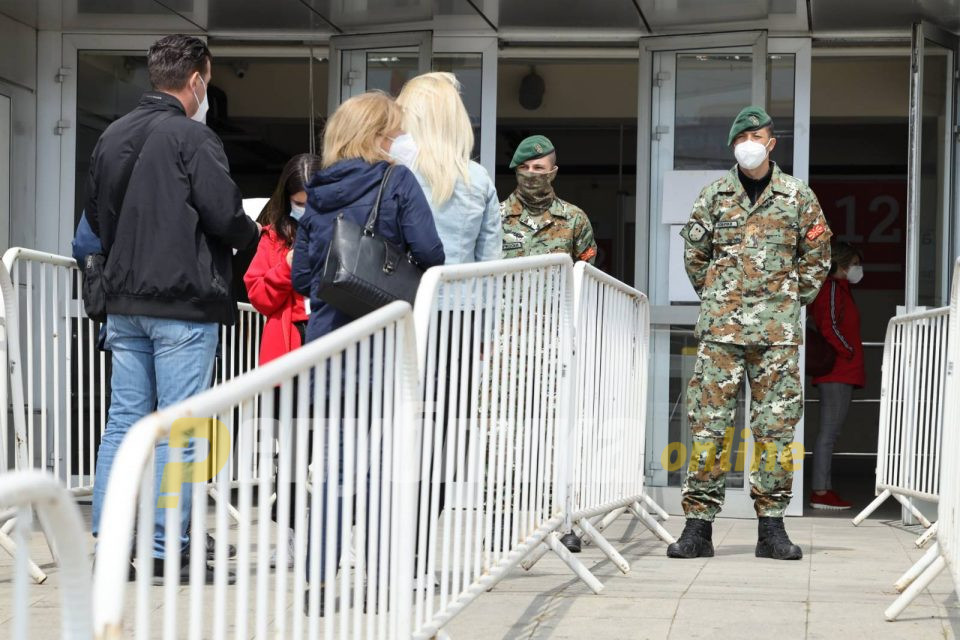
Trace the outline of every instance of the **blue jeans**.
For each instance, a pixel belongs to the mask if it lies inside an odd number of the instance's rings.
[[[116,452],[131,426],[157,408],[165,408],[207,389],[211,382],[219,330],[219,324],[192,322],[143,316],[109,315],[107,322],[106,346],[112,353],[111,400],[106,427],[99,446],[96,464],[96,478],[93,493],[93,535],[97,536],[110,474]],[[180,497],[181,519],[180,547],[185,551],[189,541],[188,531],[192,496],[189,483],[183,483]],[[155,558],[164,558],[165,537],[164,533],[165,509],[156,509],[153,554]],[[164,468],[169,456],[167,441],[156,444],[155,485],[158,493]],[[191,449],[185,449],[182,461],[192,460]]]

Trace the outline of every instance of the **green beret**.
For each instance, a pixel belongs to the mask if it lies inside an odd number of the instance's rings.
[[[548,138],[542,135],[535,135],[527,138],[522,141],[517,148],[509,166],[512,169],[529,160],[541,158],[555,151],[554,146]]]
[[[772,123],[772,119],[762,107],[756,106],[749,106],[740,111],[735,119],[730,130],[728,140],[728,146],[730,146],[738,135],[744,132],[755,131],[766,127]]]

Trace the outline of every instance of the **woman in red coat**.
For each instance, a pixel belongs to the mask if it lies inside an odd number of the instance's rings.
[[[306,186],[312,176],[321,166],[321,158],[310,154],[302,154],[292,158],[284,168],[274,192],[257,220],[263,226],[261,238],[255,254],[243,278],[251,304],[267,318],[263,330],[259,360],[261,365],[296,349],[303,344],[308,315],[303,296],[294,291],[291,280],[292,246],[296,236],[299,219],[304,215],[307,196]],[[291,509],[286,546],[286,564],[293,567],[293,531],[294,515]],[[276,566],[278,553],[275,548],[271,558],[271,566]],[[277,518],[276,503],[273,508],[273,520]],[[291,485],[290,495],[294,495],[295,488]]]
[[[830,272],[811,308],[811,314],[820,333],[836,354],[835,363],[829,372],[811,380],[820,389],[820,429],[814,449],[812,490],[810,506],[816,509],[840,510],[849,509],[852,505],[831,490],[831,464],[834,445],[846,418],[853,390],[865,386],[865,376],[859,312],[849,286],[858,283],[863,278],[862,257],[858,250],[846,242],[835,242],[832,248],[832,263]]]
[[[258,219],[263,227],[261,239],[256,253],[244,277],[250,303],[267,318],[263,331],[259,361],[261,365],[294,350],[303,344],[308,313],[302,296],[294,291],[291,280],[292,246],[296,236],[299,218],[304,214],[307,196],[306,186],[312,176],[321,166],[320,158],[310,154],[301,154],[293,158],[286,164],[273,194]]]

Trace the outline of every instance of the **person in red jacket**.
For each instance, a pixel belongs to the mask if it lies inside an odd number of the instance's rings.
[[[813,378],[812,383],[820,389],[820,429],[814,449],[812,490],[810,506],[816,509],[841,510],[849,509],[852,505],[833,492],[831,484],[831,464],[834,445],[846,418],[853,390],[865,386],[865,374],[859,312],[849,286],[860,282],[863,276],[862,255],[856,248],[845,242],[833,242],[832,263],[828,277],[810,308],[813,319],[821,335],[836,353],[835,363],[830,371],[824,375]]]
[[[261,365],[292,351],[304,343],[304,335],[308,314],[303,297],[294,291],[291,279],[292,248],[298,228],[298,220],[304,214],[307,196],[306,186],[312,176],[321,166],[320,157],[309,154],[302,154],[294,157],[286,164],[273,194],[258,218],[263,230],[257,251],[244,277],[250,304],[267,317],[263,331],[259,361]]]
[[[282,356],[298,348],[305,342],[304,335],[309,313],[303,297],[294,291],[291,279],[292,248],[298,228],[298,221],[304,215],[307,196],[306,187],[311,177],[321,166],[321,158],[310,154],[302,154],[294,157],[286,164],[273,194],[258,218],[263,230],[257,250],[244,277],[250,302],[258,311],[266,316],[261,342],[259,361],[260,365]],[[286,555],[286,565],[293,567],[293,533],[294,515],[291,511],[287,534],[286,552],[272,551],[271,566],[276,566],[279,556]],[[273,508],[273,519],[277,520],[276,503]],[[295,489],[292,485],[290,495],[294,495]]]

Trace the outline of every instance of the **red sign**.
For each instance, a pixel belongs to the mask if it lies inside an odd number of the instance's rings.
[[[906,178],[815,178],[810,185],[819,201],[835,238],[848,242],[862,251],[865,276],[858,288],[890,290],[905,289],[906,219]]]

